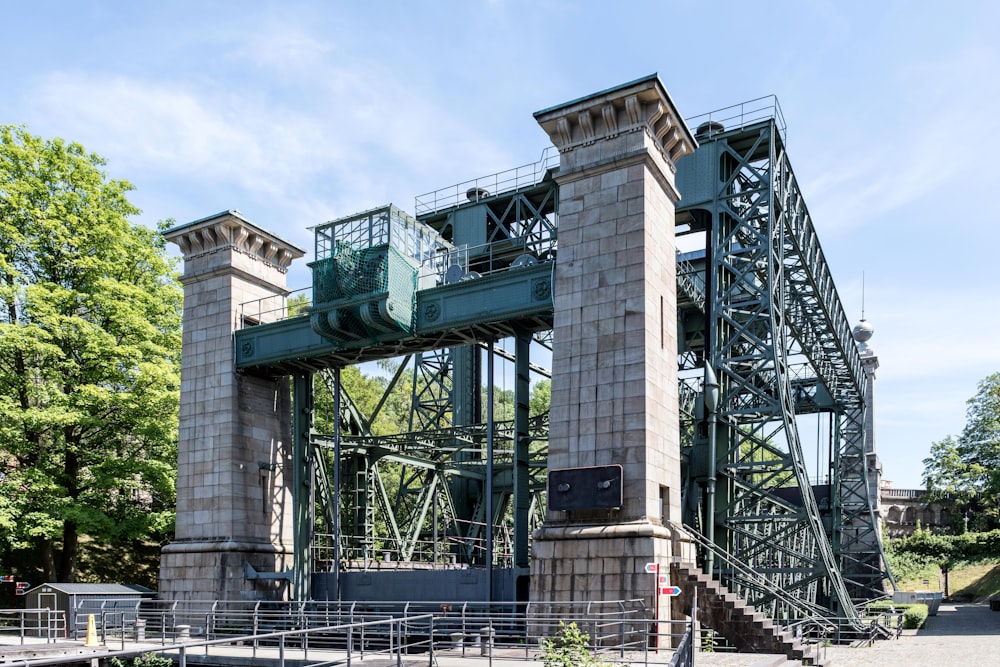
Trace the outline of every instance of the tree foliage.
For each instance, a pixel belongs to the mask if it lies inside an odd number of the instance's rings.
[[[995,373],[980,381],[976,394],[967,401],[966,424],[958,439],[950,436],[931,445],[930,455],[923,460],[924,467],[923,480],[928,492],[926,499],[931,502],[946,497],[954,504],[959,514],[968,516],[973,529],[987,530],[998,526],[998,502],[1000,498],[1000,373]]]
[[[0,126],[0,472],[0,554],[15,549],[28,550],[46,581],[74,581],[81,535],[107,542],[163,533],[172,528],[179,378],[181,294],[160,233],[128,222],[138,211],[125,196],[133,187],[126,181],[108,178],[102,169],[106,161],[75,143],[38,138],[20,127]]]
[[[950,570],[964,563],[992,562],[1000,558],[1000,529],[986,532],[971,532],[958,535],[936,535],[927,530],[918,530],[912,536],[890,540],[887,545],[887,555],[898,579],[910,578],[907,573],[915,572],[929,565],[935,565],[944,570]]]
[[[1000,373],[994,373],[979,383],[977,393],[967,401],[966,424],[960,437],[958,452],[963,462],[968,466],[970,481],[974,490],[992,494],[1000,493]]]

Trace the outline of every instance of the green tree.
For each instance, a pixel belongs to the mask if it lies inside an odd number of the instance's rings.
[[[551,381],[547,379],[534,383],[529,401],[529,412],[532,417],[549,412],[551,399]]]
[[[181,292],[160,233],[128,222],[138,211],[125,196],[133,187],[126,181],[108,178],[102,169],[106,161],[75,143],[38,138],[19,126],[0,126],[0,471],[0,551],[28,550],[37,575],[51,581],[74,581],[83,535],[103,544],[166,534],[172,529],[179,378]]]
[[[984,472],[978,462],[965,461],[960,444],[953,437],[949,436],[942,440],[932,443],[929,457],[923,460],[924,467],[923,482],[931,495],[938,497],[946,495],[967,494],[975,488],[978,480],[982,479]]]
[[[967,401],[966,424],[959,439],[959,454],[966,464],[972,490],[990,495],[994,495],[1000,492],[1000,373],[995,373],[983,379],[979,384],[976,395]]]
[[[930,455],[923,460],[924,467],[923,480],[927,490],[926,500],[934,501],[946,498],[954,504],[958,516],[967,517],[970,528],[974,530],[989,530],[997,527],[998,519],[997,503],[1000,496],[1000,373],[995,373],[980,381],[975,395],[967,401],[966,424],[960,436],[956,439],[950,436],[931,445]]]

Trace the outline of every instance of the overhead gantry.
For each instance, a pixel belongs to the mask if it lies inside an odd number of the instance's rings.
[[[291,310],[283,294],[244,304],[234,336],[235,366],[242,375],[293,378],[294,597],[346,598],[363,590],[357,572],[377,583],[379,560],[482,576],[473,594],[482,599],[527,600],[532,531],[545,525],[550,415],[532,414],[528,398],[561,340],[552,340],[558,267],[578,260],[587,233],[558,237],[566,167],[549,154],[541,162],[418,198],[415,218],[391,205],[316,226],[312,298]],[[692,120],[698,144],[670,114],[663,87],[653,76],[551,111],[553,137],[564,130],[567,144],[597,154],[594,142],[646,137],[645,169],[658,159],[664,174],[676,167],[676,243],[699,247],[677,255],[676,294],[681,516],[653,515],[675,537],[689,533],[707,570],[777,619],[819,615],[856,618],[856,604],[880,595],[887,571],[869,489],[869,456],[864,443],[866,375],[807,209],[785,152],[781,114],[775,102]],[[833,433],[825,485],[809,479],[799,422],[801,415],[829,414]],[[344,388],[340,373],[350,365],[395,359],[376,407],[366,414]],[[410,414],[405,432],[389,435],[373,433],[375,417],[406,385]],[[569,532],[616,521],[618,507],[561,513]],[[497,365],[515,388],[509,414],[497,414]],[[330,434],[317,433],[319,393],[331,393]],[[586,418],[615,423],[618,398]],[[594,378],[613,373],[614,367],[594,365]],[[572,127],[560,127],[556,117],[572,112]],[[594,274],[595,286],[618,273]]]

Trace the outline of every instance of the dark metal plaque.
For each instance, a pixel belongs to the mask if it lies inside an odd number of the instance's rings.
[[[548,508],[555,511],[571,511],[605,509],[619,509],[622,504],[622,465],[615,465],[558,469],[550,470],[548,474]]]

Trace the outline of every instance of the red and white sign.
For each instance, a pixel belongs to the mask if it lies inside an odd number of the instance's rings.
[[[662,586],[658,589],[660,594],[672,597],[680,595],[681,591],[681,588],[676,586]]]
[[[27,590],[30,586],[29,582],[16,582],[16,595],[25,595],[27,592]]]
[[[647,563],[645,566],[645,573],[651,573],[655,574],[659,572],[659,564],[654,562],[652,563]]]

